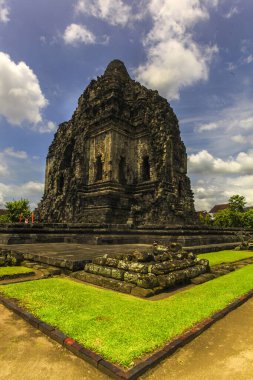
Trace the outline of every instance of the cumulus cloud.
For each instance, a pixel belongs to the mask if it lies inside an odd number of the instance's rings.
[[[252,191],[253,175],[241,175],[237,176],[229,176],[207,177],[206,176],[205,181],[199,180],[194,183],[192,187],[194,194],[195,202],[195,206],[196,210],[205,210],[209,211],[214,205],[218,204],[227,203],[229,198],[234,195],[237,194],[244,196],[247,202],[248,207],[249,206],[253,205],[253,193]]]
[[[104,20],[112,25],[122,25],[122,26],[126,25],[132,15],[132,10],[131,6],[126,4],[121,0],[79,0],[76,5],[75,9],[77,13],[87,14],[88,15]]]
[[[215,174],[251,174],[253,165],[253,151],[245,152],[241,152],[234,158],[230,157],[226,160],[221,159],[213,157],[207,150],[203,150],[198,153],[190,155],[188,159],[190,173],[201,173],[206,175]]]
[[[39,201],[43,193],[44,185],[41,180],[44,176],[44,168],[38,163],[34,164],[34,158],[29,157],[28,153],[23,150],[17,150],[13,147],[8,147],[1,151],[0,152],[0,175],[1,179],[0,186],[0,208],[4,207],[5,202],[15,199],[26,198],[31,201],[33,208]]]
[[[33,129],[38,132],[43,134],[46,133],[52,133],[56,131],[57,130],[57,126],[54,122],[50,121],[43,123],[36,126]]]
[[[31,181],[29,181],[22,184],[17,185],[0,183],[0,207],[3,208],[6,202],[9,201],[22,198],[28,199],[31,203],[32,208],[36,207],[37,204],[39,200],[40,200],[44,190],[44,184],[39,182]]]
[[[13,147],[9,147],[4,150],[4,152],[5,154],[11,157],[17,158],[20,159],[27,159],[28,157],[27,153],[24,151],[16,151]]]
[[[246,143],[247,141],[247,137],[243,136],[239,134],[240,135],[237,135],[231,136],[231,140],[237,143],[242,144]]]
[[[42,121],[41,110],[47,106],[48,102],[41,90],[38,79],[29,66],[24,62],[15,63],[11,59],[9,55],[2,52],[0,52],[0,114],[6,118],[8,122],[14,125],[20,125],[22,122],[27,121],[31,123],[36,124]]]
[[[0,22],[7,23],[9,20],[9,16],[10,10],[7,4],[7,1],[5,0],[0,0]]]
[[[183,87],[190,86],[201,80],[207,80],[209,72],[209,65],[214,55],[218,50],[217,45],[209,46],[204,46],[195,41],[191,32],[196,24],[209,18],[209,7],[213,7],[217,5],[218,1],[183,0],[179,1],[151,0],[146,4],[153,21],[153,26],[143,42],[147,57],[147,61],[138,67],[136,71],[137,78],[147,86],[159,89],[166,96],[171,99],[178,99],[180,91]]]
[[[7,168],[6,164],[5,164],[1,162],[0,165],[0,175],[3,176],[7,174]]]
[[[233,17],[235,15],[239,13],[238,7],[236,6],[232,6],[228,12],[223,16],[228,19],[229,19]]]
[[[80,43],[88,44],[92,44],[96,43],[96,37],[92,32],[88,30],[86,26],[79,24],[72,23],[72,24],[67,27],[64,33],[63,38],[65,43],[67,44],[76,45]]]
[[[244,58],[244,63],[249,64],[253,62],[253,55],[251,54],[249,55],[248,56]]]
[[[216,129],[220,126],[216,123],[206,123],[208,124],[204,124],[194,128],[195,131],[198,132],[211,131]]]

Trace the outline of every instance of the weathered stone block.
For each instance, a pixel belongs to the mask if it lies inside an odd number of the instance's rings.
[[[140,276],[136,273],[129,272],[125,272],[124,275],[124,281],[132,283],[137,284],[138,276]]]
[[[118,260],[115,258],[106,258],[105,260],[105,264],[102,265],[104,265],[117,268],[119,260]]]
[[[137,286],[139,286],[143,288],[149,288],[151,289],[158,286],[159,284],[157,277],[158,276],[156,276],[152,274],[145,274],[141,275],[142,274],[138,275],[137,284]]]
[[[133,272],[137,272],[143,274],[148,273],[148,265],[146,264],[136,262],[132,262],[128,264],[128,270]]]
[[[157,262],[169,261],[172,260],[172,254],[168,253],[165,252],[165,253],[158,255],[154,256],[154,260]]]
[[[104,257],[98,257],[93,259],[93,263],[99,265],[105,265],[106,261],[106,258]]]
[[[201,259],[199,260],[198,261],[199,266],[200,265],[205,265],[203,266],[209,267],[209,261],[205,259]]]
[[[104,267],[101,266],[96,264],[90,263],[89,263],[85,265],[85,270],[90,273],[99,274],[100,274],[100,270],[104,268]]]
[[[123,260],[126,261],[132,261],[133,257],[133,255],[131,254],[125,254],[127,255],[123,255]]]
[[[108,278],[112,277],[112,269],[108,267],[104,267],[100,266],[98,272],[98,274],[104,277],[108,277]]]
[[[131,294],[134,296],[140,297],[144,297],[144,298],[153,296],[155,293],[153,289],[148,289],[142,288],[138,286],[134,287],[133,287],[131,291]]]
[[[113,268],[111,271],[111,277],[118,280],[124,280],[124,273],[126,273],[122,270]]]
[[[133,260],[136,260],[138,262],[148,262],[154,260],[154,255],[151,253],[147,252],[143,252],[136,250],[133,253]]]

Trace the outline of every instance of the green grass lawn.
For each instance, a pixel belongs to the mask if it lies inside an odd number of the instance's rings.
[[[40,319],[54,326],[110,361],[126,366],[131,366],[134,360],[160,347],[198,322],[210,316],[215,312],[223,308],[235,299],[253,289],[253,265],[249,265],[239,270],[174,295],[166,299],[155,301],[144,299],[139,299],[135,297],[87,285],[65,278],[57,278],[0,286],[0,292],[7,296],[19,299],[26,308]]]
[[[247,251],[223,250],[225,251],[214,252],[203,254],[199,254],[198,257],[200,259],[208,259],[210,264],[210,266],[212,266],[223,263],[235,262],[241,260],[251,257],[253,257],[253,251]]]
[[[33,272],[31,269],[25,267],[17,266],[12,266],[8,267],[0,267],[0,277],[8,275],[9,276],[15,275],[18,274],[25,274]]]

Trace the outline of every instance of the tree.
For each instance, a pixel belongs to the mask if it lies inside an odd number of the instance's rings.
[[[242,217],[243,225],[246,228],[252,229],[253,227],[253,211],[252,209],[245,212],[244,212]]]
[[[203,224],[208,225],[212,225],[213,223],[213,221],[210,214],[206,212],[205,214],[201,213],[199,215],[199,221]]]
[[[229,208],[219,211],[215,216],[214,221],[214,225],[218,226],[219,227],[244,227],[245,221],[245,214],[244,210],[246,203],[245,197],[237,194],[230,197],[228,201],[229,203]],[[250,223],[249,221],[248,224]]]
[[[14,201],[6,202],[5,206],[8,211],[8,217],[11,222],[18,222],[21,214],[22,214],[23,218],[28,218],[31,214],[31,212],[29,202],[27,199],[21,199]]]
[[[229,198],[229,209],[234,212],[244,212],[244,209],[247,202],[246,201],[244,196],[241,196],[237,194],[238,195],[234,195]]]
[[[3,223],[10,223],[10,220],[7,214],[5,215],[0,215],[0,224]]]

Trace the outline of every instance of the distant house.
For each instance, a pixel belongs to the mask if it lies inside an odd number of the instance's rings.
[[[218,212],[229,208],[229,204],[218,204],[220,205],[215,205],[209,212],[210,214],[214,214],[218,213]]]
[[[5,215],[7,215],[8,211],[7,209],[0,209],[0,216]]]
[[[213,215],[214,215],[218,212],[229,208],[229,204],[218,204],[220,205],[216,205],[208,212]],[[253,206],[248,206],[250,207],[245,207],[244,210],[245,211],[253,210]]]

